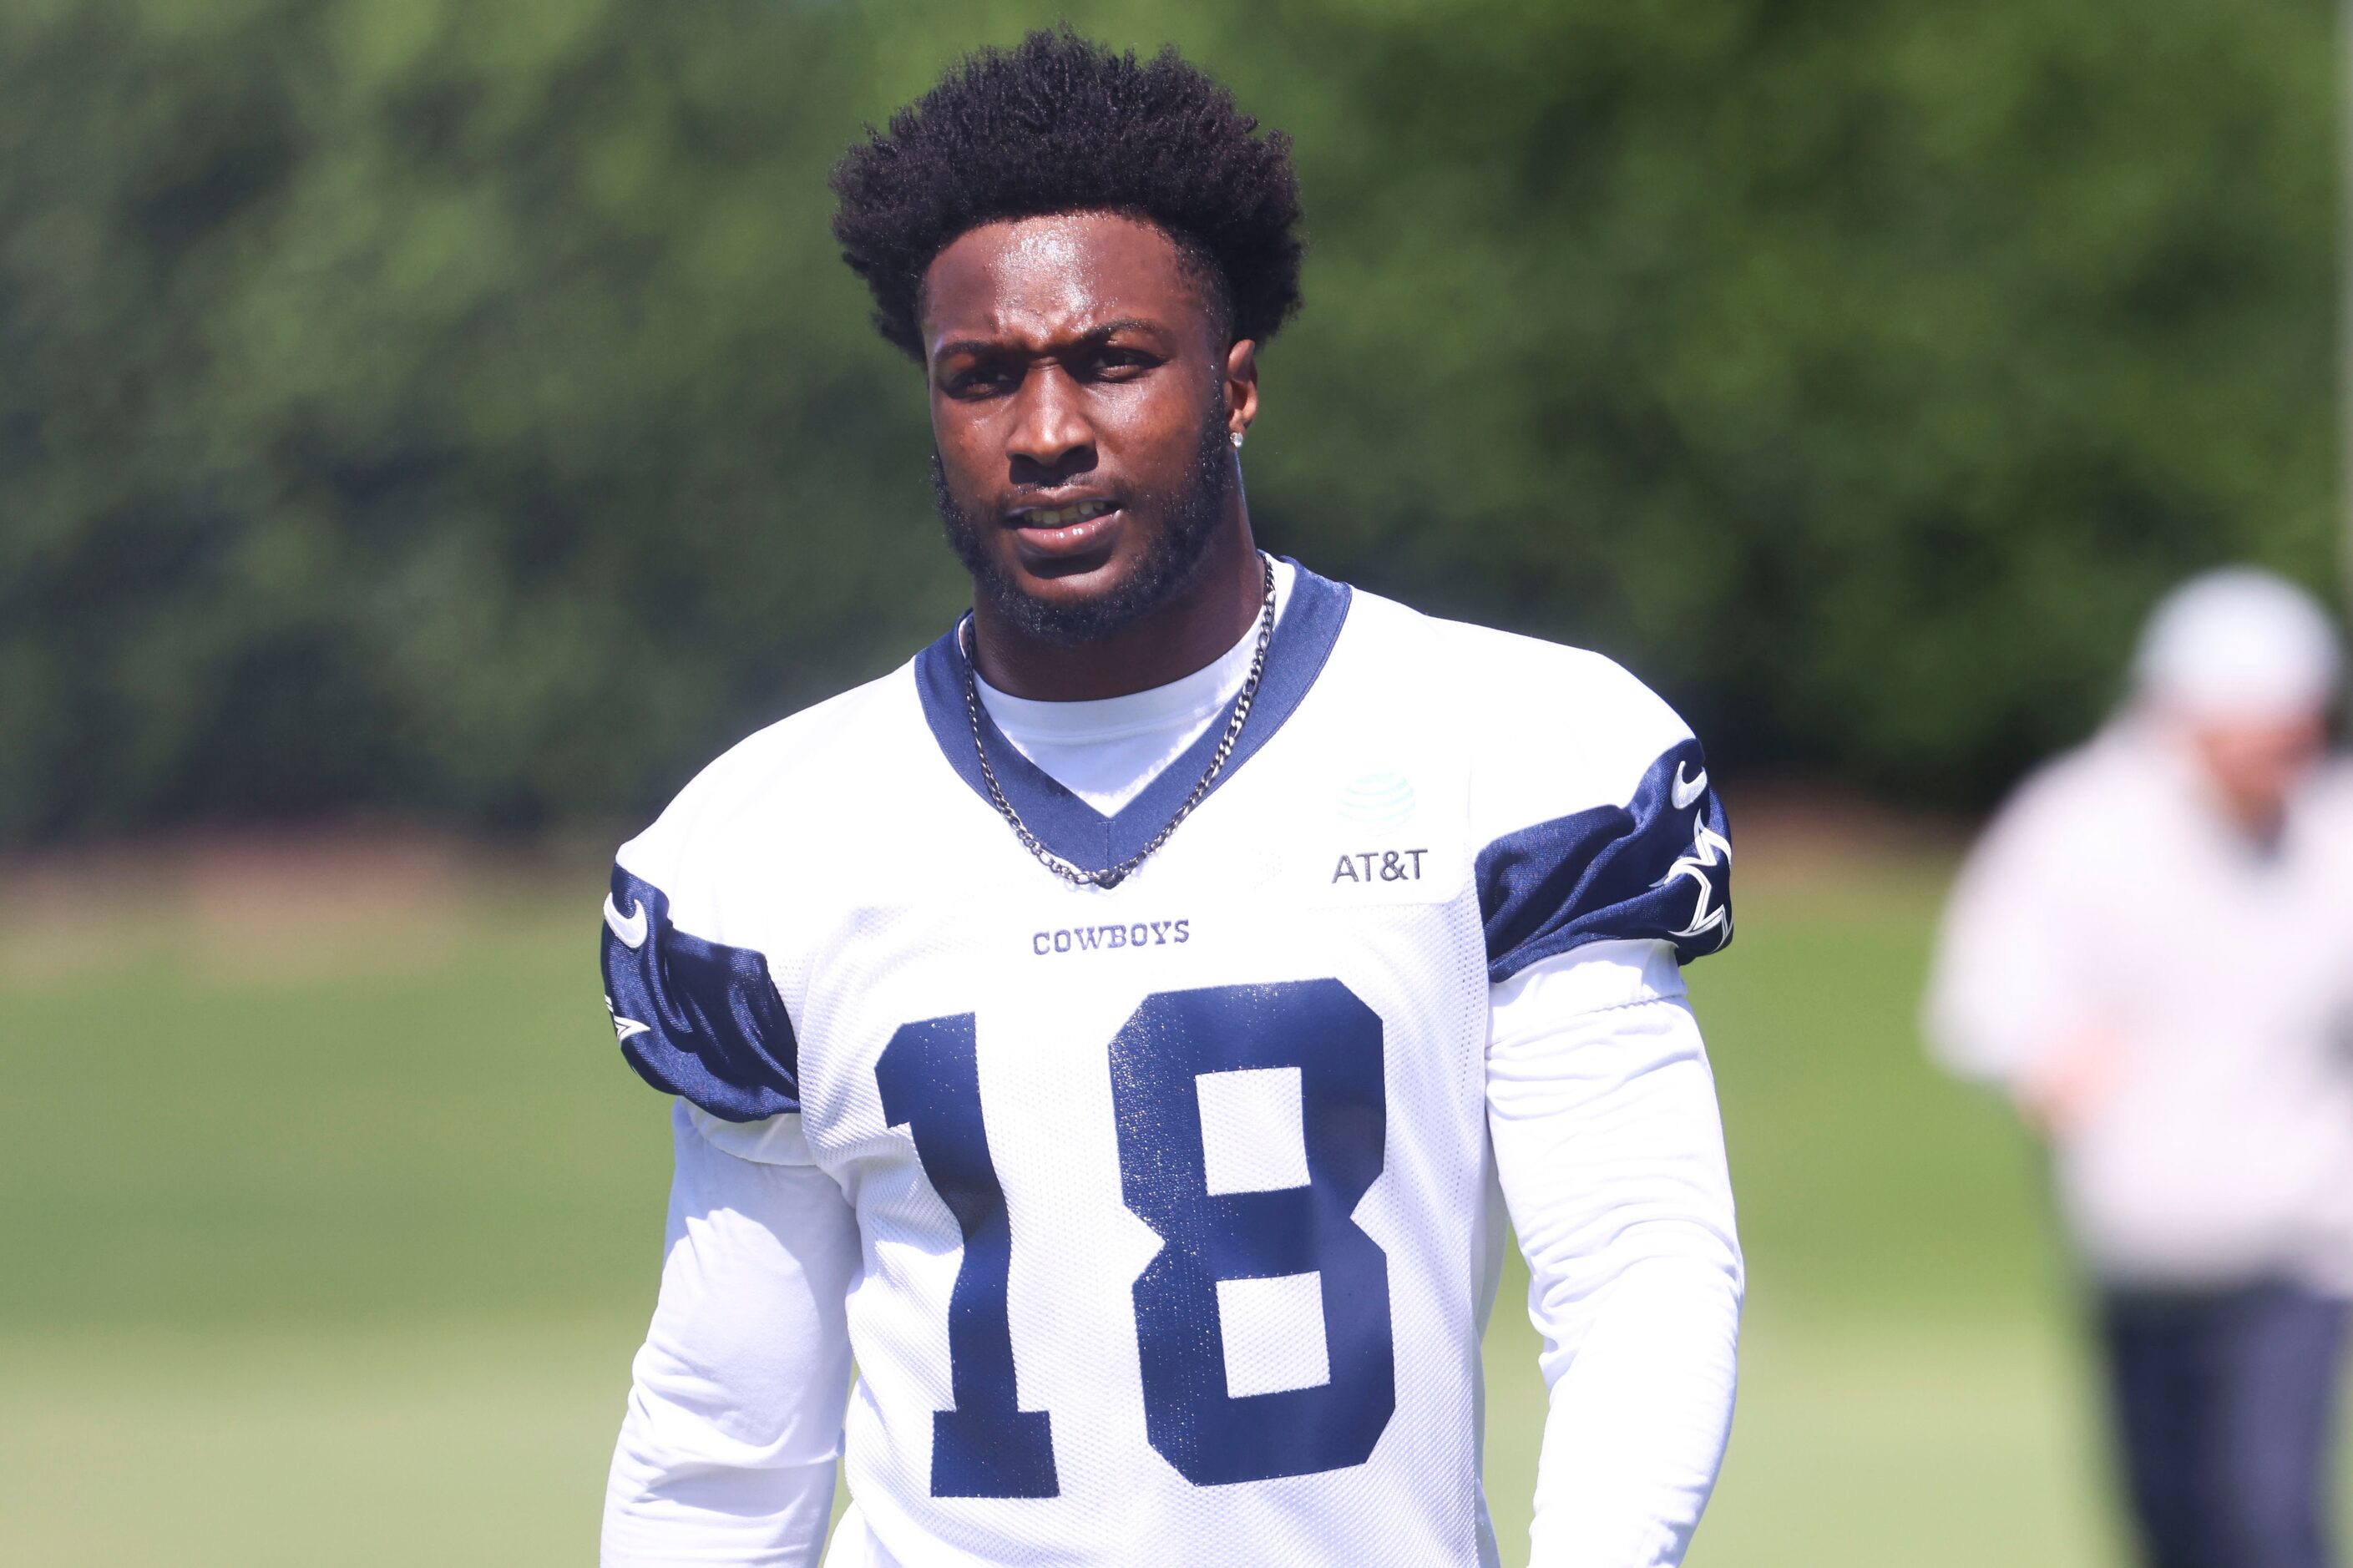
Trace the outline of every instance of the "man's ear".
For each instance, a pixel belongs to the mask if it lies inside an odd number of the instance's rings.
[[[1236,341],[1227,351],[1224,364],[1224,388],[1228,433],[1238,437],[1246,433],[1258,413],[1258,371],[1255,359],[1256,342],[1246,338]]]

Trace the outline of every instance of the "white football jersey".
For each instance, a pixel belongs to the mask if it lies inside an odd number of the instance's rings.
[[[847,1307],[859,1373],[845,1434],[848,1484],[872,1538],[902,1563],[1472,1564],[1493,1559],[1479,1479],[1480,1341],[1504,1239],[1485,1119],[1490,984],[1593,941],[1667,940],[1687,960],[1729,941],[1729,843],[1697,742],[1666,705],[1600,656],[1417,614],[1297,569],[1245,731],[1213,789],[1154,857],[1113,889],[1071,887],[1033,859],[986,795],[953,634],[892,674],[768,728],[725,754],[618,856],[603,944],[607,996],[626,1057],[650,1083],[689,1100],[705,1128],[825,1171],[857,1214],[863,1259]],[[1009,802],[1049,848],[1082,868],[1117,864],[1157,833],[1202,775],[1222,723],[1113,816],[1101,816],[1026,760],[982,717],[990,762]]]

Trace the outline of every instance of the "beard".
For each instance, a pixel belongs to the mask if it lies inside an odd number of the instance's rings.
[[[1164,605],[1195,579],[1237,484],[1220,397],[1204,419],[1202,432],[1182,480],[1166,489],[1134,492],[1126,501],[1132,519],[1139,512],[1159,515],[1164,523],[1126,580],[1105,594],[1074,604],[1051,603],[1030,595],[1003,569],[989,549],[987,539],[1000,525],[995,516],[965,509],[951,492],[936,447],[929,464],[934,501],[952,548],[973,579],[976,596],[987,600],[993,612],[1029,638],[1063,647],[1103,642]]]

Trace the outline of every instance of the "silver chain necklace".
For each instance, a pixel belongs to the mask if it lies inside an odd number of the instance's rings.
[[[964,658],[964,688],[978,765],[990,799],[1025,848],[1048,869],[1070,883],[1108,889],[1116,887],[1157,851],[1202,800],[1229,761],[1249,715],[1263,675],[1275,619],[1275,588],[1272,563],[1262,555],[1263,596],[1254,656],[1225,731],[1200,778],[1165,826],[1138,851],[1117,865],[1096,870],[1084,869],[1049,850],[1028,826],[1003,792],[987,754],[971,647],[972,620],[969,612],[958,629],[957,646]]]

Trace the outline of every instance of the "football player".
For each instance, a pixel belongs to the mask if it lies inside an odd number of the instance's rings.
[[[1258,355],[1299,304],[1300,203],[1287,147],[1173,51],[1141,63],[1063,31],[973,56],[839,164],[835,230],[888,338],[926,378],[938,511],[975,587],[972,610],[892,674],[772,725],[725,753],[619,855],[604,914],[605,987],[624,1056],[676,1105],[667,1260],[609,1477],[605,1563],[889,1564],[1493,1564],[1498,1552],[1481,1490],[1481,1342],[1510,1224],[1528,1261],[1549,1397],[1532,1544],[1538,1563],[1629,1568],[1680,1562],[1716,1475],[1731,1414],[1743,1274],[1711,1076],[1678,968],[1729,941],[1728,840],[1700,745],[1655,695],[1599,655],[1423,616],[1256,548],[1240,458],[1260,407]],[[838,1458],[852,1500],[827,1548]]]

